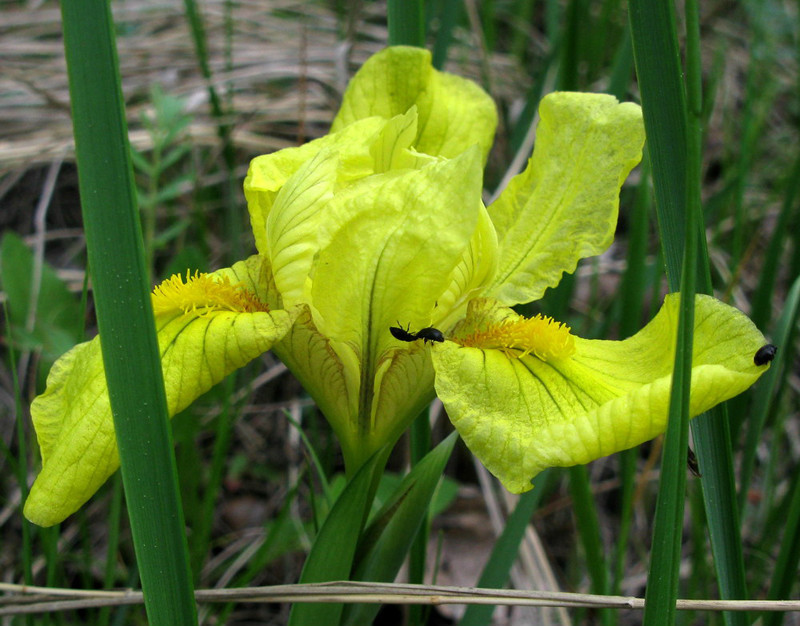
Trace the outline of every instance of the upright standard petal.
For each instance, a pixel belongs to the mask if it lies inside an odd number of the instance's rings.
[[[388,48],[372,56],[359,70],[350,82],[331,130],[335,132],[359,120],[372,116],[390,118],[404,113],[416,104],[419,111],[419,123],[415,146],[418,151],[431,155],[453,158],[473,145],[478,144],[484,163],[492,145],[497,122],[497,113],[492,99],[472,81],[432,68],[430,52],[419,48],[398,46]]]
[[[416,107],[412,107],[407,113],[381,122],[379,126],[371,124],[360,135],[352,129],[365,126],[360,122],[342,131],[337,139],[322,147],[291,175],[277,194],[265,220],[263,248],[273,270],[275,283],[285,305],[289,306],[307,300],[312,266],[320,250],[320,233],[329,230],[327,223],[337,219],[329,207],[335,196],[347,193],[348,188],[374,175],[402,169],[419,169],[440,159],[414,152],[410,146],[416,132],[417,118]]]
[[[641,159],[644,131],[640,107],[631,103],[620,104],[611,95],[558,92],[546,96],[539,105],[540,119],[534,151],[525,171],[515,177],[489,209],[499,240],[499,266],[492,285],[483,294],[508,305],[538,300],[547,288],[557,285],[563,273],[574,271],[580,259],[603,252],[611,244],[617,221],[620,187],[630,171]]]
[[[407,371],[424,371],[425,363],[398,365],[387,357],[402,347],[389,332],[389,327],[401,321],[419,328],[429,325],[434,315],[445,315],[437,311],[437,300],[448,289],[453,269],[460,263],[477,226],[480,209],[480,155],[474,147],[453,160],[432,163],[418,170],[401,170],[371,177],[338,193],[327,208],[328,217],[320,229],[320,252],[314,263],[311,299],[316,323],[342,362],[355,364],[358,378],[349,377],[350,396],[358,398],[356,410],[349,417],[349,430],[361,438],[361,454],[375,450],[408,423],[410,410],[417,410],[420,395],[430,398],[430,370],[425,378],[428,386],[402,375]],[[397,404],[388,405],[388,397],[378,402],[384,375]],[[385,412],[375,413],[379,405]]]
[[[655,318],[636,335],[623,341],[586,340],[570,335],[568,329],[547,319],[527,320],[489,300],[474,300],[462,327],[456,330],[456,339],[432,348],[437,392],[467,446],[510,491],[518,493],[531,489],[530,479],[547,467],[579,465],[650,440],[666,429],[680,296],[671,294]],[[763,336],[743,313],[708,296],[697,295],[696,304],[690,411],[692,417],[746,390],[769,366],[754,364],[754,354],[766,343]]]
[[[379,117],[373,117],[349,126],[344,132],[327,135],[298,147],[286,148],[273,153],[259,156],[252,160],[244,183],[244,190],[257,250],[263,255],[268,256],[266,222],[279,193],[287,181],[306,163],[312,159],[322,150],[333,149],[339,154],[342,164],[343,176],[358,178],[372,173],[373,164],[369,154],[370,148],[386,124],[386,120]]]
[[[262,261],[258,256],[213,275],[196,275],[185,280],[176,276],[157,287],[153,299],[169,415],[179,412],[228,374],[264,352],[289,331],[293,316],[284,310],[271,311],[255,293],[264,289]],[[48,526],[60,522],[83,505],[119,466],[113,422],[98,337],[75,347],[59,359],[50,372],[46,391],[32,402],[31,412],[42,456],[42,469],[32,487],[24,508],[25,516],[37,525]],[[261,286],[254,290],[246,288],[247,284]]]

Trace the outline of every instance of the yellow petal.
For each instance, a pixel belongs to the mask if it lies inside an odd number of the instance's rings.
[[[639,162],[644,139],[644,131],[640,107],[631,103],[619,104],[612,95],[558,92],[545,96],[540,105],[540,119],[534,152],[525,171],[514,178],[489,210],[499,238],[499,266],[492,285],[483,294],[508,305],[538,300],[547,288],[558,284],[563,272],[572,273],[580,259],[601,253],[610,245],[616,227],[620,187],[630,171]]]
[[[373,176],[337,194],[329,207],[329,219],[323,224],[319,235],[321,248],[315,263],[311,302],[319,317],[320,330],[326,335],[351,345],[366,370],[370,371],[380,353],[388,346],[397,346],[387,329],[398,321],[420,327],[428,325],[439,298],[451,284],[450,272],[459,264],[475,230],[480,210],[480,163],[477,151],[473,149],[452,160],[433,163],[418,170],[404,170]]]
[[[339,133],[327,135],[298,147],[282,149],[274,153],[259,156],[252,160],[244,184],[244,191],[247,202],[257,250],[263,255],[268,257],[266,222],[279,193],[289,178],[323,149],[333,149],[337,151],[349,176],[356,178],[372,173],[372,159],[369,155],[370,147],[386,124],[386,120],[378,117],[362,120]]]
[[[157,313],[156,322],[169,414],[174,415],[230,373],[264,352],[290,328],[293,316],[283,310],[271,311],[250,292],[243,293],[235,280],[253,284],[261,282],[262,264],[258,256],[217,273],[214,284],[206,285],[207,296],[204,300],[199,287],[209,279],[200,275],[185,281],[173,278],[154,297]],[[83,505],[119,466],[119,462],[99,340],[99,337],[75,347],[60,358],[50,371],[45,392],[32,401],[31,413],[42,456],[42,469],[32,487],[24,509],[25,516],[37,525],[48,526],[60,522]],[[245,308],[245,312],[230,310],[236,306]]]
[[[270,261],[276,285],[286,307],[307,300],[312,265],[320,251],[320,233],[335,227],[336,217],[329,206],[336,195],[347,195],[349,188],[374,175],[395,171],[416,169],[435,164],[438,159],[417,153],[411,149],[417,122],[416,108],[412,107],[407,113],[388,120],[381,120],[381,125],[357,123],[332,136],[329,145],[322,147],[291,175],[277,194],[264,223],[265,235],[263,246]],[[327,225],[333,220],[333,226]]]
[[[490,97],[473,82],[454,75],[436,70],[431,66],[431,53],[420,48],[397,46],[388,48],[372,56],[354,76],[347,88],[341,108],[335,119],[331,131],[335,132],[359,120],[372,116],[380,116],[387,119],[406,112],[415,104],[419,111],[419,124],[415,144],[417,150],[425,154],[453,158],[471,146],[478,144],[484,163],[491,147],[497,122],[496,108]]]
[[[573,336],[573,350],[551,351],[539,358],[518,341],[504,348],[498,345],[498,335],[488,339],[490,325],[514,322],[520,316],[485,299],[473,302],[463,329],[455,334],[462,338],[436,345],[432,351],[437,393],[466,444],[512,493],[529,490],[531,478],[547,467],[579,465],[649,440],[665,430],[669,403],[679,302],[679,295],[671,294],[655,318],[636,335],[623,341],[586,340]],[[754,364],[754,354],[766,343],[763,336],[745,315],[713,298],[699,295],[696,302],[690,415],[694,416],[746,390],[768,367]],[[495,347],[471,347],[471,343],[486,346],[493,340]]]

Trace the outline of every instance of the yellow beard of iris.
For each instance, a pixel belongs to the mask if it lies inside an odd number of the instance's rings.
[[[569,327],[550,318],[540,314],[532,318],[520,316],[516,319],[508,319],[501,322],[473,332],[465,337],[453,340],[463,345],[483,349],[497,349],[503,351],[507,356],[519,358],[532,354],[544,361],[569,358],[575,351],[575,343]]]
[[[269,312],[268,306],[260,301],[250,292],[245,289],[242,283],[232,284],[228,276],[216,277],[209,274],[197,272],[192,276],[187,272],[186,281],[179,275],[174,275],[156,287],[151,298],[155,314],[181,310],[185,313],[191,312],[201,315],[223,310],[238,312]]]

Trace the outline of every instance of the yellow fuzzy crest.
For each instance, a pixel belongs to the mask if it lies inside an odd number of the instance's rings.
[[[532,354],[544,361],[568,358],[575,352],[574,336],[570,334],[570,327],[540,314],[532,318],[520,317],[516,319],[509,319],[476,331],[457,341],[463,345],[483,349],[498,349],[504,352],[507,356],[520,358]]]
[[[228,276],[217,277],[196,271],[193,276],[187,271],[185,283],[181,275],[174,275],[154,288],[152,299],[153,307],[156,314],[179,310],[185,313],[204,315],[217,311],[249,312],[268,311],[268,306],[257,299],[255,295],[245,289],[243,283],[232,284]]]

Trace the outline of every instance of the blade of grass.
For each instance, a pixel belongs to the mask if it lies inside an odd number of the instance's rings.
[[[357,544],[373,498],[376,476],[382,471],[386,458],[386,452],[380,449],[362,466],[349,482],[329,513],[315,539],[300,576],[300,583],[325,582],[339,580],[349,580]],[[298,603],[293,606],[288,626],[325,625],[335,626],[340,623],[343,607],[342,603],[329,603],[309,604]]]
[[[233,209],[239,205],[236,200],[238,183],[236,172],[236,156],[232,138],[232,128],[226,117],[220,98],[213,83],[206,43],[206,33],[200,10],[195,0],[184,0],[184,5],[194,44],[196,57],[202,74],[206,82],[212,114],[217,123],[217,134],[222,144],[224,160],[227,172],[227,182],[225,189],[226,205],[230,208],[225,214],[226,218],[227,242],[229,246],[228,257],[231,264],[244,256],[240,234],[243,230],[241,212]]]
[[[409,552],[408,579],[411,584],[423,584],[425,569],[430,526],[429,521],[429,511],[425,511],[426,519],[417,532]],[[431,442],[431,433],[429,411],[425,410],[412,424],[410,431],[411,466],[415,467],[430,452]],[[423,614],[426,608],[419,605],[411,605],[408,610],[410,615],[408,621],[410,625],[423,624]]]
[[[586,564],[591,584],[591,592],[598,594],[609,594],[609,565],[605,556],[601,540],[601,529],[595,501],[592,492],[587,470],[585,466],[575,466],[569,468],[570,484],[570,493],[573,499],[575,518],[579,536],[586,555]],[[602,610],[598,611],[601,623],[606,626],[617,624],[617,611]]]
[[[448,50],[453,38],[453,30],[457,23],[462,11],[463,2],[460,0],[441,0],[440,4],[439,21],[439,25],[432,53],[432,64],[434,68],[442,70],[447,60]]]
[[[675,623],[686,477],[685,471],[688,436],[689,395],[691,374],[697,256],[698,216],[700,209],[699,178],[699,158],[700,146],[699,119],[692,115],[687,120],[687,99],[681,79],[674,8],[671,2],[655,4],[632,0],[630,4],[630,17],[636,65],[641,92],[660,221],[664,218],[669,227],[662,226],[662,243],[667,261],[670,287],[675,290],[679,266],[681,299],[672,387],[657,503],[643,623],[647,625]],[[687,49],[687,68],[690,112],[699,111],[700,92],[694,82],[695,60]],[[687,2],[687,21],[696,19],[697,7]],[[686,150],[670,153],[665,142],[667,138]],[[679,182],[680,195],[669,195],[669,182]],[[679,229],[684,220],[689,223],[689,228]],[[683,230],[683,238],[675,237]]]
[[[775,288],[781,258],[785,248],[785,242],[791,230],[790,224],[797,221],[797,217],[800,210],[795,203],[800,189],[800,154],[798,154],[789,174],[780,213],[767,249],[752,304],[751,318],[758,328],[765,328],[769,323],[772,311],[772,298]]]
[[[786,299],[785,306],[774,332],[773,338],[779,349],[770,367],[757,389],[753,403],[750,418],[747,423],[747,432],[740,473],[739,507],[742,512],[747,504],[747,495],[750,489],[757,448],[754,442],[761,442],[763,429],[773,408],[773,397],[783,374],[783,365],[787,357],[787,351],[792,350],[788,341],[800,310],[800,277],[794,283]]]
[[[653,174],[653,182],[661,240],[666,266],[668,283],[671,291],[678,290],[685,237],[685,215],[682,209],[686,198],[686,182],[682,165],[686,149],[686,128],[685,103],[676,35],[674,8],[671,2],[645,2],[641,0],[629,0],[629,15],[635,64],[643,106],[643,114],[647,136],[648,155]]]
[[[389,37],[388,43],[390,46],[397,45],[406,45],[420,47],[425,47],[425,25],[424,0],[389,0],[387,10]]]
[[[111,589],[115,586],[117,561],[120,541],[120,529],[122,517],[122,500],[123,489],[120,474],[118,473],[111,477],[112,484],[111,491],[111,506],[107,525],[108,533],[105,563],[103,577],[103,589]],[[104,607],[99,611],[98,624],[108,624],[111,613],[111,607]]]
[[[421,459],[403,479],[391,496],[374,516],[360,538],[356,556],[353,580],[388,582],[394,580],[421,527],[426,525],[433,496],[441,482],[445,466],[450,457],[458,437],[455,431]],[[380,608],[374,604],[351,604],[346,607],[342,619],[342,624],[353,626],[371,623]]]
[[[736,488],[733,470],[733,456],[728,415],[726,405],[721,405],[698,417],[691,424],[693,439],[702,477],[701,485],[714,563],[721,597],[727,599],[744,599],[747,595],[739,518],[735,502]],[[687,42],[687,91],[689,103],[688,156],[695,161],[690,161],[687,171],[691,214],[687,223],[696,225],[698,233],[698,255],[700,263],[699,292],[712,293],[709,261],[700,201],[701,169],[702,121],[704,113],[702,98],[699,11],[696,0],[686,4]],[[725,624],[743,626],[750,622],[746,613],[723,612]]]
[[[630,3],[630,16],[637,70],[642,95],[660,227],[670,289],[676,289],[684,222],[691,224],[680,210],[681,199],[686,197],[687,182],[681,164],[688,148],[679,58],[675,33],[673,8],[671,3],[650,4],[635,0]],[[744,598],[746,594],[738,515],[736,508],[729,433],[724,409],[717,407],[708,414],[696,418],[692,424],[695,446],[703,478],[703,493],[720,593],[723,598]],[[710,275],[705,238],[700,236],[700,291],[710,292]],[[694,73],[699,59],[696,32],[690,32],[692,43],[690,68]],[[746,624],[748,618],[743,614],[726,613],[727,623]],[[699,102],[692,107],[693,119],[699,120]],[[691,87],[699,94],[696,77]],[[701,228],[699,213],[695,227]],[[698,176],[700,170],[694,170],[691,175]]]
[[[792,481],[790,507],[784,525],[783,540],[773,572],[767,597],[770,600],[788,598],[792,588],[796,585],[797,581],[798,562],[800,562],[800,517],[800,473],[795,472]],[[783,622],[786,614],[781,612],[773,612],[763,615],[764,626],[780,626]]]
[[[168,416],[147,276],[132,171],[110,5],[102,0],[77,3],[69,2],[61,4],[81,197],[89,260],[93,271],[94,293],[106,375],[116,431],[122,473],[148,617],[152,624],[189,625],[197,622]]]
[[[8,351],[8,359],[14,393],[14,402],[16,419],[17,453],[17,459],[15,463],[10,451],[6,447],[4,442],[0,442],[0,451],[12,466],[12,470],[17,479],[17,485],[20,491],[20,499],[19,510],[21,514],[28,492],[26,467],[28,455],[25,427],[22,417],[23,411],[21,393],[18,376],[17,365],[13,342],[10,337],[6,337],[6,344]],[[24,582],[29,585],[33,585],[31,526],[30,522],[20,515],[22,536],[21,557],[22,577]],[[2,301],[4,320],[9,320],[9,312],[5,301]]]

